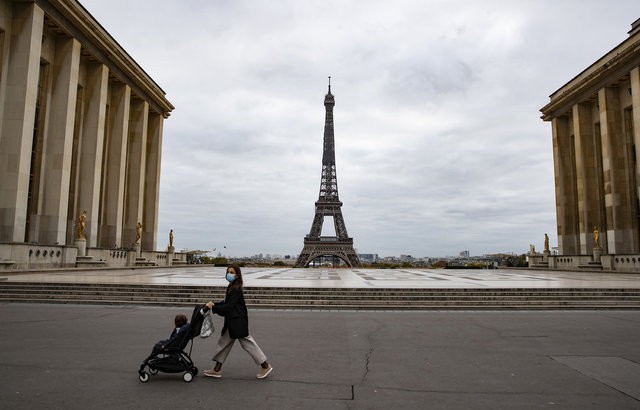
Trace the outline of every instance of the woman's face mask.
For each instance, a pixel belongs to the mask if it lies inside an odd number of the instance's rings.
[[[235,279],[235,275],[233,273],[227,272],[226,276],[226,280],[229,282],[233,282]]]

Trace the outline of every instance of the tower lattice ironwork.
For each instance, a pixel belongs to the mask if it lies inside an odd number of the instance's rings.
[[[316,258],[326,256],[338,257],[351,267],[360,266],[360,262],[353,246],[353,239],[348,236],[343,216],[341,210],[342,203],[339,199],[335,159],[333,108],[336,101],[331,93],[330,76],[329,78],[328,92],[325,97],[324,104],[326,112],[325,119],[322,167],[319,197],[315,204],[315,215],[310,232],[304,239],[304,247],[296,262],[296,267],[306,267]],[[333,217],[335,236],[321,236],[325,216]]]

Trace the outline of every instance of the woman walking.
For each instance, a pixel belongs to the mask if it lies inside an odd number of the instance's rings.
[[[243,294],[243,282],[240,267],[236,265],[230,265],[226,272],[226,278],[229,283],[224,301],[216,303],[209,301],[206,305],[205,312],[210,308],[212,312],[224,317],[224,325],[217,346],[217,351],[213,358],[216,363],[214,368],[203,372],[205,376],[218,378],[222,377],[221,368],[237,339],[242,348],[252,357],[255,363],[261,366],[261,371],[255,376],[260,379],[267,377],[274,368],[268,363],[265,355],[255,341],[249,334],[247,310]]]

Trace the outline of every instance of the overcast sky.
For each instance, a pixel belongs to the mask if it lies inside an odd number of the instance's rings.
[[[261,253],[298,255],[311,226],[319,193],[327,77],[332,76],[338,187],[347,230],[358,252],[388,256],[409,254],[415,257],[456,255],[466,249],[473,255],[500,252],[527,253],[530,243],[542,250],[545,232],[549,234],[551,247],[557,245],[551,126],[540,119],[539,109],[549,101],[548,96],[625,39],[631,23],[640,16],[640,3],[636,0],[610,2],[547,0],[528,1],[414,0],[376,1],[233,0],[81,0],[83,5],[166,93],[176,110],[165,120],[160,191],[158,249],[167,247],[169,229],[173,229],[176,249],[216,249],[226,256],[248,256]]]

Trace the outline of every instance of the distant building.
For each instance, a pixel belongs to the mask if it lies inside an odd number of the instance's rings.
[[[471,253],[467,250],[463,251],[462,250],[459,254],[460,257],[463,258],[469,258],[470,254]]]
[[[554,255],[548,250],[541,256],[530,256],[533,265],[552,268],[584,268],[623,271],[640,271],[639,183],[640,131],[640,19],[633,23],[626,39],[551,95],[550,102],[541,109],[543,120],[551,122],[553,146],[557,223],[558,254]]]
[[[78,253],[75,240],[84,236],[88,254],[110,266],[126,265],[133,261],[125,252],[137,242],[149,258],[162,257],[153,253],[158,243],[158,203],[163,123],[174,108],[161,88],[76,0],[0,1],[0,143],[0,267],[18,268],[76,266]],[[77,222],[83,211],[87,211],[85,223]],[[153,39],[152,33],[140,33]]]
[[[358,253],[358,256],[361,262],[366,263],[371,263],[378,262],[379,259],[378,254],[362,254]]]

